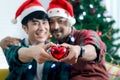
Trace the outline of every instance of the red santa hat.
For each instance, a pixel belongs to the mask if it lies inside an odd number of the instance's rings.
[[[74,17],[73,8],[71,4],[66,0],[52,0],[49,5],[48,9],[47,10],[49,18],[50,17],[59,16],[60,17],[64,17],[68,19],[68,22],[70,22],[71,26],[75,24],[76,21]]]
[[[36,11],[44,11],[46,14],[46,12],[41,3],[37,0],[26,0],[18,9],[16,12],[14,20],[12,21],[15,25],[17,23],[17,19],[19,16],[21,21],[29,14]]]

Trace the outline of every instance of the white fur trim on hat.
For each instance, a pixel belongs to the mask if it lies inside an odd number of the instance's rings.
[[[49,17],[53,17],[57,16],[67,18],[69,23],[71,24],[71,26],[75,24],[76,20],[75,21],[74,17],[71,17],[68,11],[65,10],[61,8],[53,8],[48,10],[48,15]]]
[[[68,12],[61,8],[52,8],[54,9],[50,9],[48,12],[48,16],[51,17],[58,16],[68,18]]]
[[[35,11],[45,11],[43,12],[47,13],[44,9],[43,7],[39,6],[34,6],[29,8],[28,8],[23,11],[20,16],[21,20],[22,21],[24,17],[31,13]]]
[[[76,22],[76,21],[74,17],[69,16],[68,19],[68,21],[72,27]]]

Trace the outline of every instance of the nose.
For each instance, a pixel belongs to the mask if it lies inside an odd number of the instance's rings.
[[[38,29],[42,31],[45,29],[45,26],[41,24],[40,23]]]
[[[55,23],[51,26],[55,29],[58,29],[60,27],[58,23],[59,22],[53,22]]]

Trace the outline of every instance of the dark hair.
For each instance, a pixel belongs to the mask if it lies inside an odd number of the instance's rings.
[[[24,25],[27,25],[28,21],[35,19],[33,18],[38,19],[48,19],[48,17],[47,13],[46,13],[42,11],[37,11],[30,13],[30,14],[23,18],[24,19],[20,22]]]

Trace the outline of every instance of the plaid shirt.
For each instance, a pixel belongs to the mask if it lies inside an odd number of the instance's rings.
[[[91,30],[74,30],[76,31],[72,31],[72,33],[66,38],[58,42],[61,44],[64,43],[68,43],[68,44],[84,46],[85,45],[90,44],[94,46],[95,46],[97,54],[97,58],[95,60],[91,61],[86,61],[79,59],[78,58],[78,62],[75,64],[67,66],[70,68],[66,68],[66,63],[62,64],[64,63],[56,63],[56,69],[53,69],[51,72],[51,65],[55,63],[53,62],[46,62],[45,65],[44,69],[45,75],[43,76],[43,80],[109,80],[109,77],[106,69],[104,64],[105,60],[104,62],[104,57],[106,49],[106,48],[105,44],[104,44],[96,33],[97,32],[95,32]],[[74,36],[75,40],[74,42],[70,42],[70,37],[71,35]],[[52,77],[52,79],[48,79],[50,78]],[[68,70],[69,69],[71,70]],[[53,74],[55,75],[52,75]]]

